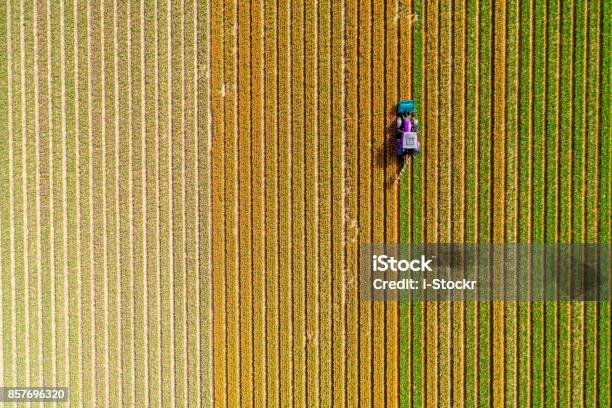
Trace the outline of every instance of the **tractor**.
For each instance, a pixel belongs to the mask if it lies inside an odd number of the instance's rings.
[[[401,166],[402,168],[398,176],[398,180],[401,175],[409,157],[420,152],[420,144],[417,133],[418,125],[418,121],[414,116],[415,105],[414,100],[400,99],[397,108],[397,120],[396,143],[396,153],[402,162]]]

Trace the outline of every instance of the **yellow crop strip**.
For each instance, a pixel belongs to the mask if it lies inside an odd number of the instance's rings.
[[[372,59],[370,54],[371,40],[371,30],[370,19],[371,7],[370,3],[361,1],[359,5],[358,33],[359,55],[359,73],[358,78],[359,88],[358,103],[360,108],[358,121],[359,139],[359,172],[360,176],[359,191],[359,208],[358,213],[359,239],[363,242],[372,241],[372,211],[371,207],[372,199],[372,152],[371,101],[371,86],[370,82],[372,77],[371,68]],[[372,342],[373,307],[371,302],[361,300],[358,313],[360,324],[359,337],[359,404],[368,406],[373,404],[372,385],[372,369],[373,365]]]

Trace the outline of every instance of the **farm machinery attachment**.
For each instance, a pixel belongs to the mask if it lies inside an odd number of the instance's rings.
[[[420,144],[417,133],[418,127],[418,121],[414,115],[415,105],[414,100],[400,99],[397,108],[397,120],[396,143],[396,153],[401,161],[401,168],[397,178],[399,181],[406,167],[409,157],[420,152]]]

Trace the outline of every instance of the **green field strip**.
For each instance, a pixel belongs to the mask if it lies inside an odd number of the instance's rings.
[[[519,138],[519,69],[519,23],[520,1],[510,0],[507,8],[506,47],[506,101],[505,112],[506,116],[505,125],[506,134],[505,141],[506,146],[505,157],[505,226],[504,241],[511,243],[518,242],[518,184]],[[504,405],[509,406],[518,406],[518,367],[519,363],[518,346],[519,341],[518,322],[518,311],[519,303],[515,301],[508,301],[505,306],[504,334],[505,338],[504,389]]]
[[[478,154],[478,130],[477,123],[478,119],[479,71],[479,31],[478,2],[474,0],[467,0],[466,5],[466,121],[465,146],[465,227],[464,236],[465,242],[471,243],[477,241],[477,231],[478,225],[477,212],[478,206],[477,202],[478,184],[477,172]],[[465,306],[465,352],[466,358],[464,370],[465,376],[465,406],[475,406],[478,402],[478,304],[474,302],[467,302]]]
[[[479,59],[480,63],[479,76],[479,85],[478,150],[477,158],[478,184],[477,202],[478,214],[478,226],[477,230],[478,242],[485,243],[491,242],[491,224],[493,217],[491,205],[492,183],[492,165],[491,161],[492,137],[492,87],[492,32],[493,18],[491,0],[480,1],[479,8],[480,27],[479,48]],[[478,389],[478,404],[486,406],[492,403],[492,362],[490,358],[493,346],[491,333],[492,309],[490,302],[480,302],[477,308],[477,317]]]
[[[548,3],[546,12],[547,16],[546,74],[545,141],[545,242],[550,243],[558,242],[558,210],[558,154],[559,104],[557,100],[559,93],[559,80],[560,68],[559,63],[560,49],[559,28],[560,20],[558,3],[553,1]],[[544,357],[545,361],[544,382],[544,402],[547,406],[556,405],[558,401],[558,339],[558,304],[554,302],[546,302],[544,306]],[[545,265],[544,273],[547,280],[552,278],[548,275],[554,270],[556,265]],[[555,284],[550,290],[556,290]]]
[[[547,47],[546,34],[546,7],[544,3],[536,2],[534,7],[533,60],[533,102],[532,177],[531,181],[533,190],[532,227],[532,242],[541,243],[545,241],[545,187],[546,119],[545,113],[546,103],[546,84],[545,80]],[[545,386],[545,371],[546,367],[544,337],[545,318],[543,301],[537,301],[532,304],[531,327],[532,338],[531,343],[531,388],[532,392],[531,400],[534,407],[544,406]],[[534,265],[533,280],[543,280],[543,265]]]
[[[345,162],[344,147],[345,141],[344,68],[344,1],[331,2],[331,137],[331,215],[331,239],[332,247],[331,268],[332,272],[329,290],[331,294],[331,320],[332,324],[331,333],[332,348],[331,353],[332,396],[333,406],[343,406],[346,399],[347,388],[346,381],[347,356],[345,352],[346,329],[345,301],[347,297],[346,290],[345,245],[345,222],[346,218],[345,197]],[[290,366],[282,370],[290,373]],[[279,74],[288,70],[281,68]],[[283,401],[289,400],[286,396]]]
[[[371,100],[372,152],[372,171],[371,175],[372,183],[372,211],[371,215],[372,227],[372,242],[384,242],[386,221],[385,192],[385,150],[384,146],[386,141],[385,104],[384,99],[386,90],[385,83],[385,44],[387,40],[385,26],[385,7],[373,3],[371,12],[372,26],[371,46],[372,70],[371,84],[372,88]],[[384,302],[373,302],[372,339],[372,402],[374,406],[384,406],[386,399],[386,362],[385,337],[386,333],[385,306]]]
[[[586,73],[587,77],[586,90],[586,176],[585,208],[586,214],[586,243],[598,243],[598,219],[600,212],[598,196],[599,182],[599,160],[600,120],[599,116],[600,98],[600,68],[601,37],[600,4],[596,2],[587,2],[587,36]],[[585,379],[585,405],[595,407],[598,403],[598,397],[597,393],[599,380],[598,363],[598,344],[601,340],[598,325],[599,304],[595,302],[587,302],[585,306],[585,359],[584,363]]]
[[[358,38],[359,50],[359,73],[358,77],[359,89],[358,103],[359,109],[358,127],[362,148],[358,148],[359,162],[359,202],[371,204],[372,196],[371,174],[372,166],[372,159],[370,146],[372,145],[371,110],[371,68],[372,58],[370,50],[372,36],[370,20],[371,8],[370,2],[359,2]],[[373,316],[372,311],[372,303],[361,299],[358,315],[360,326],[358,339],[359,355],[359,405],[371,406],[373,402],[372,387],[372,372],[373,362],[371,329]],[[358,213],[359,237],[359,242],[372,242],[372,220],[371,205],[360,205]]]
[[[278,323],[279,319],[277,278],[279,274],[278,243],[279,236],[278,225],[278,164],[277,160],[278,138],[277,63],[277,44],[276,37],[277,29],[276,2],[268,0],[265,2],[264,21],[264,41],[265,63],[265,81],[264,85],[265,93],[264,105],[265,155],[265,206],[266,290],[266,360],[266,381],[267,403],[274,405],[279,404],[280,398],[279,391],[280,381]]]
[[[519,177],[518,192],[518,242],[529,242],[531,238],[531,220],[532,192],[530,183],[532,171],[531,167],[532,115],[532,98],[531,77],[532,73],[531,52],[532,46],[531,37],[533,28],[532,21],[532,6],[530,2],[521,2],[520,6],[519,37],[519,115],[522,119],[519,123],[519,140],[518,173]],[[518,337],[518,406],[524,406],[529,404],[531,389],[530,378],[531,328],[528,323],[530,318],[531,306],[528,302],[519,302],[517,314],[518,324],[518,332],[528,334]]]
[[[227,405],[232,406],[239,404],[240,389],[239,342],[239,274],[237,262],[238,258],[238,221],[237,182],[238,152],[236,133],[238,128],[237,117],[237,74],[235,56],[237,46],[236,17],[236,10],[233,1],[226,0],[223,5],[223,63],[224,81],[223,86],[224,108],[224,148],[225,164],[224,179],[225,185],[222,199],[225,206],[225,224],[223,229],[225,236],[225,299],[225,325],[226,369]],[[275,239],[274,235],[270,234],[269,239]],[[272,338],[269,338],[273,345]]]
[[[438,95],[439,91],[438,82],[438,40],[437,36],[439,24],[438,18],[439,6],[435,1],[427,1],[423,13],[425,20],[425,31],[437,34],[425,36],[424,55],[425,98],[423,104],[423,116],[422,121],[427,123],[427,128],[423,130],[423,148],[425,167],[425,189],[424,211],[425,219],[424,227],[425,231],[424,238],[427,243],[438,243],[438,197],[437,193],[438,185],[438,134],[439,130],[437,116],[428,113],[438,111],[439,107]],[[425,401],[437,406],[439,402],[438,349],[439,344],[438,321],[438,303],[434,301],[426,301],[424,305],[423,321],[424,327],[424,383]]]
[[[346,302],[345,306],[346,320],[345,352],[346,358],[346,395],[345,402],[347,406],[357,406],[359,402],[359,329],[360,325],[359,316],[360,298],[358,282],[359,270],[359,186],[360,182],[359,165],[359,150],[353,143],[359,136],[358,120],[359,114],[358,96],[359,92],[358,81],[359,60],[358,55],[358,0],[347,0],[345,4],[344,16],[346,40],[344,44],[345,72],[345,122],[346,126],[345,139],[345,194],[344,203],[346,211],[345,236],[345,268]],[[300,402],[296,394],[295,404],[300,406]],[[300,74],[295,78],[298,83],[302,79]],[[294,200],[302,198],[296,195],[294,189]],[[297,373],[297,363],[293,369]],[[296,381],[296,390],[299,383]],[[299,137],[293,141],[299,141]],[[295,7],[292,12],[297,11]],[[302,174],[297,173],[296,177]],[[302,109],[301,105],[297,106]]]
[[[265,335],[265,280],[264,213],[264,198],[262,193],[255,194],[263,191],[264,175],[263,146],[264,130],[263,125],[264,105],[263,82],[264,78],[263,43],[263,1],[253,2],[251,9],[251,98],[253,102],[251,107],[252,139],[251,145],[253,162],[251,167],[253,196],[252,201],[253,229],[253,338],[254,384],[253,388],[254,396],[254,406],[264,406],[266,397],[265,368],[265,342],[254,341],[257,339],[263,339]]]
[[[249,407],[253,405],[253,334],[251,328],[253,317],[253,299],[252,274],[253,268],[251,248],[252,231],[251,192],[251,168],[252,164],[251,125],[250,120],[243,120],[238,122],[238,145],[242,147],[239,152],[239,171],[238,175],[239,185],[239,292],[240,297],[239,302],[240,314],[239,319],[240,341],[240,399],[239,404]],[[243,22],[239,29],[237,58],[242,62],[238,65],[238,78],[250,78],[250,28],[250,7],[241,7],[238,11],[238,19]],[[251,118],[251,80],[244,80],[238,83],[238,111],[243,118]]]
[[[438,16],[439,58],[438,86],[439,92],[438,109],[439,115],[438,150],[438,187],[437,192],[438,212],[438,237],[437,241],[442,243],[453,242],[452,235],[452,220],[451,167],[456,159],[451,153],[454,136],[451,132],[452,121],[451,116],[452,109],[451,78],[452,65],[451,56],[451,38],[453,34],[451,30],[451,7],[440,7]],[[452,337],[451,302],[438,302],[438,367],[439,405],[444,406],[450,406],[452,399],[451,371],[453,362],[451,353],[457,339]]]
[[[559,138],[569,135],[572,129],[572,86],[573,66],[572,62],[573,42],[573,1],[563,0],[561,4],[561,26],[560,43],[565,45],[560,49],[560,103],[568,102],[565,109],[560,109],[559,118]],[[558,316],[558,400],[560,406],[569,406],[572,396],[571,378],[572,374],[571,359],[571,321],[572,306],[571,302],[560,302]],[[571,199],[572,181],[572,143],[559,143],[559,241],[563,243],[571,242],[572,216],[572,203]]]
[[[398,66],[400,55],[398,55],[399,26],[397,20],[399,11],[396,3],[384,5],[385,39],[384,57],[385,63],[385,73],[384,78],[386,86],[383,117],[386,129],[381,133],[385,135],[382,149],[384,157],[385,233],[384,242],[394,243],[398,242],[398,185],[393,179],[399,170],[397,158],[394,151],[392,141],[395,137],[393,125],[397,117],[395,109],[397,103],[399,87],[398,78]],[[393,407],[397,406],[399,401],[399,385],[398,314],[398,304],[394,302],[385,302],[385,381],[386,405]],[[388,279],[398,279],[397,274],[388,274]],[[390,133],[387,126],[391,124]]]
[[[304,124],[305,120],[304,81],[304,3],[298,0],[292,0],[290,17],[292,22],[291,35],[291,128],[292,184],[291,220],[292,224],[291,246],[292,268],[293,272],[291,285],[292,289],[293,305],[292,316],[293,322],[292,329],[294,402],[296,406],[305,406],[307,382],[306,373],[306,265],[305,250],[305,232],[306,226],[305,215],[305,137]]]
[[[279,311],[280,315],[278,323],[280,356],[279,366],[280,378],[280,401],[288,402],[293,400],[293,387],[294,375],[292,361],[293,350],[292,325],[292,305],[293,301],[291,287],[294,272],[291,266],[292,253],[291,232],[292,225],[291,202],[292,165],[291,142],[291,124],[292,120],[290,64],[290,31],[291,27],[290,4],[291,0],[279,1],[278,8],[277,44],[278,48],[278,135],[278,177],[279,213],[278,217],[279,239],[278,245],[279,263],[279,280],[278,285],[279,295]]]
[[[585,2],[581,0],[576,0],[574,4],[574,47],[573,62],[574,66],[573,83],[573,128],[575,129],[572,147],[572,235],[571,242],[585,242],[585,206],[584,202],[585,186],[585,179],[586,99],[585,95],[586,71],[585,61],[586,55],[586,11]],[[572,377],[571,384],[572,394],[571,405],[582,406],[585,400],[584,388],[585,382],[583,366],[585,357],[584,351],[585,347],[584,341],[585,309],[584,303],[576,302],[572,305],[571,328],[571,357]]]
[[[211,158],[212,206],[211,219],[217,221],[212,224],[211,233],[212,237],[212,259],[217,261],[212,266],[213,319],[212,323],[213,333],[213,372],[214,390],[213,401],[227,402],[226,378],[227,374],[226,368],[225,289],[225,213],[224,206],[225,170],[225,144],[223,116],[223,97],[222,93],[224,77],[223,72],[223,58],[211,58],[211,105],[212,123]],[[223,55],[223,2],[211,2],[211,48],[210,55]]]
[[[331,188],[332,179],[331,168],[331,148],[332,144],[331,121],[332,110],[331,97],[331,1],[324,0],[317,2],[318,26],[317,39],[318,43],[317,62],[318,74],[317,91],[318,113],[318,166],[317,170],[318,178],[319,250],[318,262],[319,320],[319,330],[317,334],[320,352],[319,357],[319,405],[324,406],[332,406],[332,299],[331,295],[332,275],[332,248],[331,241],[332,237]]]
[[[599,159],[599,234],[598,239],[600,243],[611,243],[610,226],[610,177],[611,173],[610,166],[610,155],[611,151],[610,142],[611,129],[610,116],[611,108],[610,108],[612,72],[612,53],[608,50],[601,50],[601,75],[600,94],[601,98],[599,116],[600,120]],[[610,405],[610,350],[611,346],[609,340],[611,335],[610,324],[610,299],[600,302],[598,320],[599,334],[598,365],[599,381],[598,385],[599,407],[605,407]],[[602,11],[601,38],[603,43],[612,37],[612,21],[610,17],[612,13],[612,5],[608,2],[602,2]]]
[[[411,342],[412,329],[411,324],[411,305],[405,295],[399,305],[399,358],[399,406],[404,407],[410,406],[412,368],[411,363],[411,355],[412,351]],[[402,57],[402,62],[398,65],[399,75],[399,98],[412,98],[413,48],[412,42],[414,25],[412,19],[412,2],[408,0],[400,0],[399,5],[399,27],[409,26],[409,30],[399,30],[399,52]],[[410,242],[412,216],[410,211],[411,195],[412,165],[411,162],[406,170],[406,177],[399,180],[399,229],[398,234],[400,243],[406,243]]]

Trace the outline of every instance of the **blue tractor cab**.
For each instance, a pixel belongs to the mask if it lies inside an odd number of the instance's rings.
[[[408,114],[409,113],[414,113],[415,107],[415,105],[414,100],[402,99],[400,99],[398,104],[397,107],[397,113],[400,117]]]

